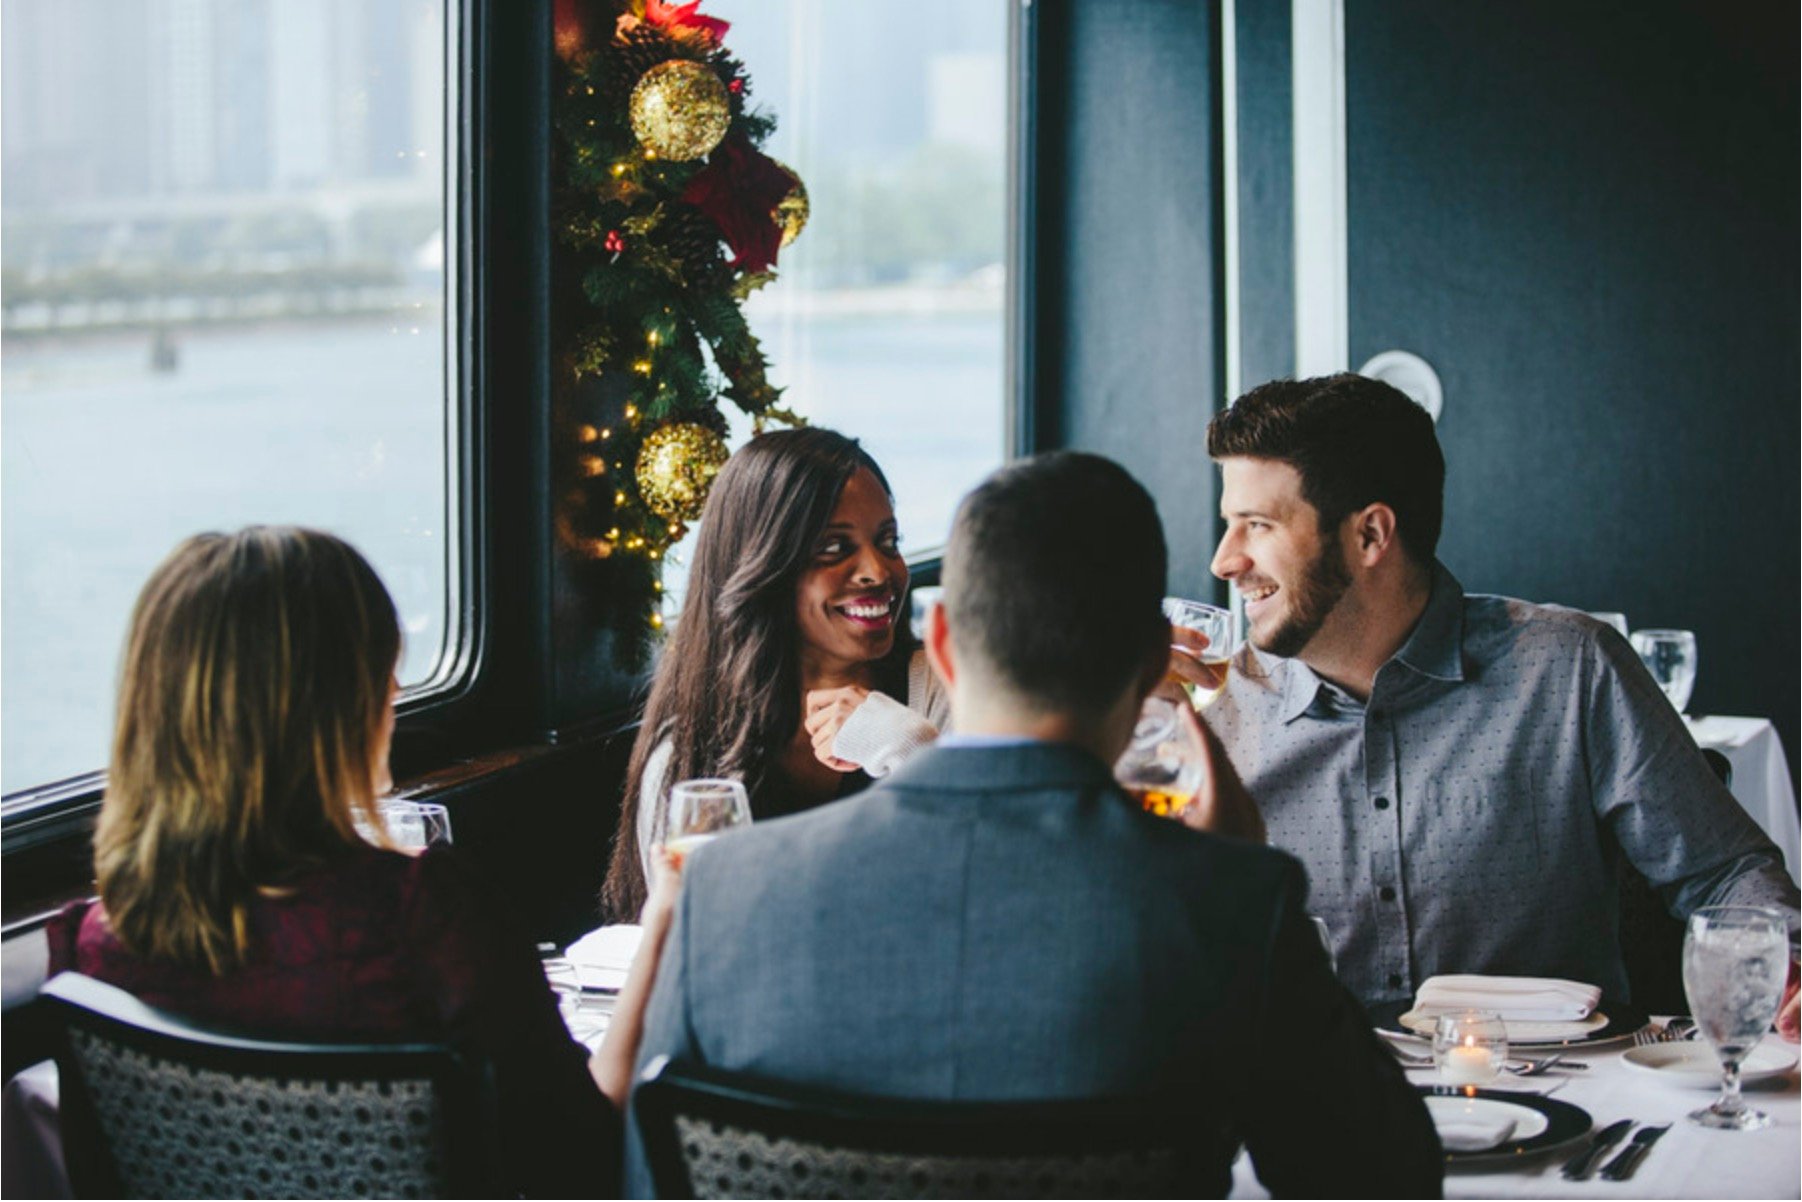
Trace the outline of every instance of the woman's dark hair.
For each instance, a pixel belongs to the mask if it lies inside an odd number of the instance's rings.
[[[1287,462],[1300,474],[1303,498],[1317,510],[1321,532],[1331,534],[1348,514],[1378,501],[1395,511],[1397,535],[1413,562],[1431,567],[1442,526],[1445,466],[1432,419],[1422,407],[1387,383],[1347,372],[1318,378],[1272,381],[1254,388],[1213,418],[1208,428],[1208,454],[1215,460],[1244,457]]]
[[[888,493],[889,484],[878,466],[856,441],[826,429],[806,428],[760,434],[736,452],[716,478],[700,522],[682,613],[658,666],[629,765],[620,818],[602,897],[603,910],[616,921],[635,922],[647,894],[637,833],[639,802],[647,759],[666,740],[672,751],[663,778],[667,783],[702,776],[739,776],[751,795],[754,809],[772,762],[789,743],[801,721],[800,638],[795,619],[796,593],[802,574],[848,480],[860,469],[868,470]],[[912,653],[905,623],[900,623],[891,660]]]

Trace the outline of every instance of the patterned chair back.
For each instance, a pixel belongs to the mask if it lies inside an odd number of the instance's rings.
[[[491,1138],[482,1111],[488,1094],[480,1070],[448,1046],[420,1044],[321,1045],[274,1042],[204,1028],[141,1003],[124,991],[78,974],[64,972],[45,984],[40,996],[56,1018],[65,1158],[77,1197],[210,1198],[414,1198],[487,1195]]]
[[[829,1095],[688,1065],[652,1064],[632,1096],[656,1195],[663,1198],[900,1198],[1189,1197],[1210,1168],[1221,1175],[1218,1189],[1225,1190],[1234,1142],[1226,1130],[1211,1131],[1192,1108],[1144,1099],[1031,1102],[936,1102]]]

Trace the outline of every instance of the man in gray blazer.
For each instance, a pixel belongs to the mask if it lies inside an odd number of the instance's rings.
[[[843,1092],[942,1100],[1164,1097],[1194,1116],[1200,1155],[1193,1193],[1224,1194],[1236,1145],[1244,1142],[1265,1185],[1279,1195],[1436,1196],[1441,1186],[1441,1149],[1425,1109],[1332,971],[1305,914],[1306,878],[1295,860],[1252,841],[1217,836],[1146,814],[1115,785],[1109,766],[1128,741],[1143,698],[1164,676],[1171,632],[1161,613],[1167,551],[1153,501],[1121,467],[1097,456],[1057,452],[1003,468],[963,501],[944,561],[945,602],[928,624],[928,654],[951,690],[955,732],[861,796],[725,836],[693,853],[651,1003],[639,1066],[663,1057]],[[1210,775],[1193,805],[1213,830],[1261,836],[1256,811],[1210,735]],[[628,1185],[646,1190],[639,1166]]]

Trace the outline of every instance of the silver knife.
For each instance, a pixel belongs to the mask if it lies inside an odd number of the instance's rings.
[[[1596,1134],[1588,1148],[1567,1162],[1562,1169],[1563,1177],[1573,1180],[1586,1179],[1593,1171],[1596,1164],[1607,1151],[1625,1137],[1634,1124],[1634,1120],[1624,1119],[1610,1125]]]
[[[1630,1177],[1650,1148],[1670,1127],[1666,1125],[1642,1128],[1634,1136],[1631,1142],[1601,1170],[1601,1176],[1614,1181],[1621,1181]]]

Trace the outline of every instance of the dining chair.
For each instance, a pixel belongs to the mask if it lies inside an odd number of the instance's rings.
[[[943,1102],[864,1097],[827,1093],[700,1067],[658,1061],[649,1066],[631,1099],[656,1195],[665,1198],[904,1198],[1153,1197],[1194,1196],[1196,1166],[1230,1165],[1234,1140],[1224,1129],[1211,1129],[1192,1107],[1150,1099],[1050,1101]]]
[[[80,974],[62,972],[44,985],[39,996],[54,1025],[65,1160],[76,1197],[315,1198],[493,1196],[490,1091],[482,1066],[450,1047],[433,1044],[313,1044],[267,1040],[207,1027],[146,1005],[125,991]]]

